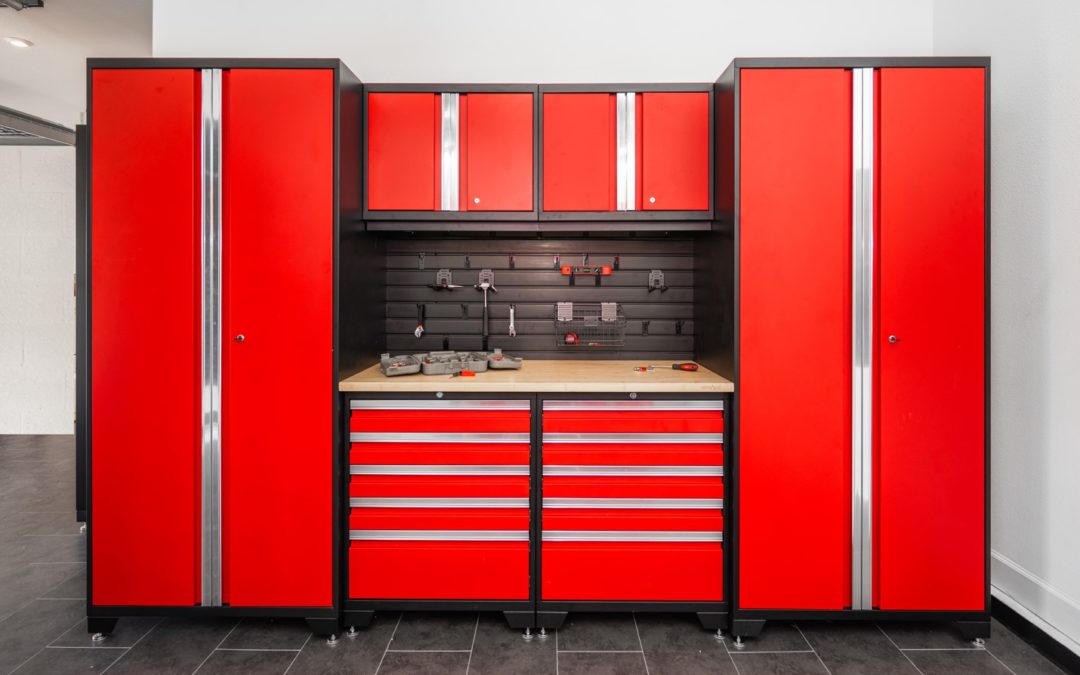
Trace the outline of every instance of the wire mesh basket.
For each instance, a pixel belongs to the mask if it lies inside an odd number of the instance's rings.
[[[616,303],[583,303],[561,302],[556,306],[555,341],[557,348],[570,349],[609,349],[622,347],[625,342],[626,319]]]

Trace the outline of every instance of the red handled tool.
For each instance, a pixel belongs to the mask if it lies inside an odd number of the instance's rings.
[[[698,364],[691,362],[686,362],[682,363],[676,363],[671,365],[671,370],[678,370],[690,372],[695,372],[699,370]],[[666,368],[665,366],[651,365],[636,367],[633,370],[641,372],[647,372],[658,368],[662,369]]]

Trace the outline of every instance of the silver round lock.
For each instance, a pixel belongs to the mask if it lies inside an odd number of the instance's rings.
[[[473,200],[474,204],[479,204],[480,202],[480,198],[475,196]]]
[[[631,393],[630,392],[629,397],[631,400],[635,400],[637,398],[637,394],[635,393]]]
[[[656,198],[653,196],[654,197],[650,197],[649,200],[650,203],[654,203],[656,202]]]
[[[444,397],[444,393],[440,391],[436,393],[436,398],[442,399]]]
[[[898,342],[899,338],[895,335],[891,335],[887,338],[889,342],[894,344]]]
[[[242,334],[238,334],[234,338],[236,342],[244,342],[246,337]]]

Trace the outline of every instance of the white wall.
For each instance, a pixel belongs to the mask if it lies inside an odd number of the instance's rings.
[[[75,265],[75,149],[60,147],[7,147],[0,147],[0,434],[73,434],[75,358],[75,306],[73,280]]]
[[[943,55],[976,54],[992,56],[991,266],[992,280],[992,581],[996,596],[1047,623],[1080,654],[1080,69],[1080,4],[1072,0],[937,0],[934,15],[934,52]]]
[[[154,56],[340,56],[362,80],[373,82],[625,82],[714,81],[734,56],[930,55],[932,47],[932,1],[842,0],[553,0],[546,2],[479,0],[448,2],[444,0],[323,0],[300,3],[290,0],[154,0],[153,47]]]

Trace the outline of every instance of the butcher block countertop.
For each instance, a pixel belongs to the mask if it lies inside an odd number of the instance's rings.
[[[653,361],[653,365],[664,366],[648,372],[636,372],[634,366],[650,365],[647,361],[613,360],[526,360],[520,370],[487,370],[472,377],[428,376],[421,374],[386,377],[376,364],[340,382],[340,391],[345,392],[555,392],[620,392],[725,393],[734,391],[734,383],[702,366],[696,373],[670,369],[671,361]]]

